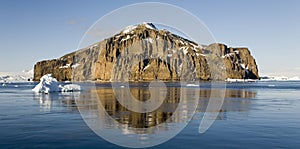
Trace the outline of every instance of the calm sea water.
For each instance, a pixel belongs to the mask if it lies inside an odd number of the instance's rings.
[[[211,92],[209,83],[201,83],[200,100],[195,114],[190,122],[177,136],[166,142],[152,148],[265,148],[300,148],[300,82],[294,82],[265,82],[243,83],[228,83],[224,103],[216,120],[210,128],[203,134],[198,134],[198,128],[208,102],[208,96]],[[81,116],[82,111],[87,111],[95,109],[93,102],[76,102],[74,99],[75,93],[36,94],[30,91],[36,85],[33,83],[11,83],[4,87],[0,86],[0,148],[112,148],[121,148],[118,146],[108,142],[100,137],[91,130]],[[168,114],[161,113],[157,112],[155,117],[145,118],[144,115],[139,115],[135,113],[129,113],[121,107],[116,104],[113,94],[109,84],[99,84],[95,90],[101,98],[101,102],[105,107],[110,116],[115,117],[120,123],[127,124],[131,127],[150,127],[155,124],[164,122],[172,124],[182,123],[181,119],[175,119],[167,120]],[[132,88],[131,93],[138,98],[148,98],[149,92],[145,87],[148,84],[134,84]],[[178,99],[179,93],[178,84],[168,84],[168,95],[174,104]],[[87,90],[81,93],[80,98],[87,97],[91,91],[88,87]],[[108,131],[118,129],[109,126],[105,127]],[[144,133],[157,133],[155,132],[141,132]],[[132,131],[131,133],[141,133]],[[167,131],[166,128],[161,131]]]

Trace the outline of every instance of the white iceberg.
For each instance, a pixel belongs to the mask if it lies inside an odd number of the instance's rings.
[[[199,87],[199,84],[188,84],[185,86],[190,87]]]
[[[61,92],[72,92],[81,91],[81,86],[80,86],[76,84],[69,84],[67,85],[62,86],[60,84],[59,87],[61,90]]]
[[[36,85],[35,88],[32,89],[32,91],[37,92],[49,93],[50,92],[58,92],[60,91],[59,86],[59,85],[58,81],[54,78],[53,78],[51,74],[48,74],[44,75],[44,76],[40,78],[40,80],[39,84]]]
[[[47,74],[40,78],[40,82],[31,90],[38,93],[47,93],[45,94],[52,92],[69,92],[80,91],[81,89],[81,87],[80,86],[76,84],[72,84],[64,85],[65,86],[60,85],[58,81],[54,78],[53,78],[51,74]]]

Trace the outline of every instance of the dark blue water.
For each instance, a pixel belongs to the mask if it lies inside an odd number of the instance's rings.
[[[152,148],[300,148],[300,82],[265,82],[243,83],[228,83],[224,103],[216,120],[210,128],[203,134],[198,134],[198,128],[207,102],[204,97],[199,103],[198,109],[192,120],[185,129],[172,139],[164,143]],[[0,148],[105,148],[120,148],[120,147],[106,141],[94,133],[87,125],[81,116],[78,110],[72,93],[36,94],[31,91],[35,84],[31,83],[12,83],[4,87],[0,86]],[[202,82],[201,87],[203,90],[201,96],[205,95],[210,92],[210,85]],[[100,87],[110,86],[108,84],[101,84]],[[176,87],[176,84],[172,84],[168,87]]]

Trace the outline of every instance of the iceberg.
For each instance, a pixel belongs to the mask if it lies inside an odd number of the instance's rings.
[[[54,78],[53,78],[51,74],[47,74],[43,76],[40,79],[39,85],[38,83],[35,87],[35,88],[32,89],[32,91],[37,92],[47,93],[52,92],[59,92],[59,90],[60,92],[59,85],[58,81]]]
[[[197,84],[188,84],[185,86],[190,87],[199,87],[199,85]]]
[[[63,86],[59,85],[60,91],[63,92],[74,92],[81,91],[81,86],[80,86],[76,84],[67,84],[69,85],[65,85]]]
[[[52,74],[46,74],[40,78],[40,80],[39,84],[38,84],[31,90],[37,93],[45,93],[47,94],[51,92],[69,92],[80,91],[83,89],[79,86],[81,85],[73,84],[63,85],[65,86],[60,85],[56,78],[52,77]]]
[[[259,80],[255,79],[237,79],[227,78],[225,81],[230,83],[235,82],[256,82]]]

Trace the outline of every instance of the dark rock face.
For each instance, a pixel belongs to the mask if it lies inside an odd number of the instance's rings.
[[[156,79],[171,81],[181,80],[187,78],[191,78],[199,80],[212,80],[210,79],[224,80],[224,78],[233,78],[240,79],[244,78],[255,79],[259,79],[257,66],[255,61],[247,48],[229,48],[223,44],[213,44],[205,47],[164,30],[157,30],[153,24],[139,24],[141,25],[128,27],[118,34],[110,38],[104,40],[91,46],[66,55],[58,59],[42,61],[35,64],[34,71],[34,80],[37,81],[45,74],[50,73],[60,81],[72,80],[75,81],[85,81],[89,80],[94,81],[150,81]]]

